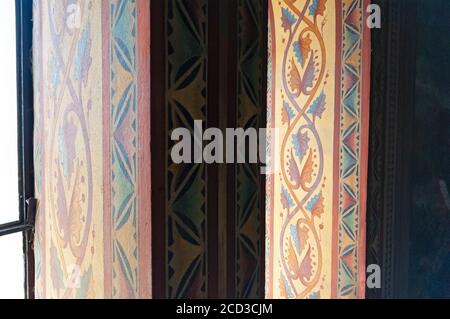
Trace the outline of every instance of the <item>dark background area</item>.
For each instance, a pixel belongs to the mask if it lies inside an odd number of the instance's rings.
[[[418,5],[417,38],[416,83],[414,113],[414,134],[412,140],[413,145],[411,178],[412,182],[412,208],[410,221],[409,298],[450,298],[450,128],[450,2],[446,0],[419,0]]]
[[[381,289],[366,289],[366,295],[368,299],[415,298],[450,298],[450,74],[450,0],[374,0],[382,9],[382,28],[372,30],[372,56],[370,142],[367,215],[367,265],[377,264],[382,268]]]

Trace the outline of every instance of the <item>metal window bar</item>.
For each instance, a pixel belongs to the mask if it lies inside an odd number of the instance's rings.
[[[32,69],[32,1],[28,0],[16,0],[16,29],[17,71],[17,92],[18,136],[18,147],[19,169],[18,176],[19,220],[0,225],[0,236],[31,230],[34,226],[34,220],[36,204],[34,197],[34,179],[33,156],[33,92]]]
[[[32,20],[33,8],[33,1],[29,0],[15,0],[16,8],[16,21],[17,89],[18,139],[18,156],[19,160],[18,185],[19,215],[18,221],[14,221],[0,225],[0,241],[2,236],[23,232],[23,250],[24,254],[25,286],[25,297],[28,299],[34,299],[34,268],[33,231],[34,227],[37,202],[34,196],[33,135],[34,124],[33,105],[32,55],[33,24]]]

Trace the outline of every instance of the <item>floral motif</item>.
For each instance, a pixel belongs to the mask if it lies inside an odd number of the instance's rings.
[[[302,66],[303,67],[305,63],[306,59],[308,59],[309,54],[311,50],[311,45],[312,41],[309,34],[305,37],[301,37],[298,42],[294,42],[294,52],[296,56],[297,60]]]
[[[293,25],[297,22],[297,20],[293,14],[292,13],[292,12],[285,8],[283,8],[282,11],[282,26],[285,32],[291,29]]]
[[[302,133],[300,129],[296,134],[293,135],[292,140],[293,145],[297,156],[300,161],[301,162],[302,162],[307,153],[307,152],[309,148],[309,144],[310,140],[307,132],[303,133]]]
[[[322,118],[322,116],[326,109],[325,110],[326,102],[326,96],[323,91],[322,92],[316,99],[311,106],[308,111],[308,115],[309,114],[313,115],[314,119],[317,118]]]
[[[309,9],[309,14],[314,17],[318,16],[319,15],[323,16],[326,9],[326,1],[328,0],[313,0],[313,1]]]

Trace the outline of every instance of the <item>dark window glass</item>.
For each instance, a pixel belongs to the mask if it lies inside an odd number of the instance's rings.
[[[415,104],[412,108],[414,112],[414,135],[412,140],[413,146],[411,179],[412,183],[412,209],[410,219],[409,290],[409,296],[413,298],[450,298],[450,43],[449,39],[450,23],[450,4],[448,0],[420,0],[418,8],[416,79]]]

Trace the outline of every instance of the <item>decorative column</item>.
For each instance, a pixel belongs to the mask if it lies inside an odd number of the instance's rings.
[[[277,298],[364,298],[365,288],[365,224],[368,148],[369,94],[370,64],[370,32],[366,25],[368,0],[286,0],[269,2],[269,71],[268,126],[279,129],[279,138],[271,147],[273,162],[277,163],[276,172],[267,182],[267,292],[267,296]]]

